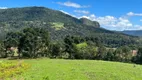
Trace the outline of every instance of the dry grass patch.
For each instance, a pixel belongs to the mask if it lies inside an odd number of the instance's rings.
[[[26,63],[22,62],[24,61],[9,62],[1,61],[0,64],[0,80],[2,80],[6,78],[13,77],[17,75],[22,73],[23,72],[27,69],[28,69],[30,65]]]

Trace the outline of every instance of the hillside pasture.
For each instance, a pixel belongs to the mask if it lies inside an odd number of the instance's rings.
[[[30,60],[24,60],[24,62],[29,64],[32,66],[28,70],[24,72],[20,75],[15,76],[15,79],[20,80],[18,79],[27,80],[141,80],[142,78],[142,66],[140,65],[124,63],[114,62],[99,61],[95,60],[70,60],[52,59],[32,59],[34,60],[28,59]]]

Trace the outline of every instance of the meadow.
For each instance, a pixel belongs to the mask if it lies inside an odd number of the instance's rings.
[[[25,60],[22,60],[22,62],[27,64],[31,66],[20,74],[18,74],[8,78],[8,76],[3,79],[4,80],[141,80],[142,78],[142,66],[140,65],[124,63],[116,62],[110,62],[94,60],[72,60],[54,59],[29,59]],[[5,62],[14,62],[12,63],[18,62],[15,60],[10,61],[6,60],[2,60]]]

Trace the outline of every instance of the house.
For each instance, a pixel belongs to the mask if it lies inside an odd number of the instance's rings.
[[[132,56],[136,56],[138,51],[139,50],[132,50]]]
[[[8,54],[10,52],[11,53],[12,51],[13,56],[18,56],[18,47],[11,47],[7,49]]]

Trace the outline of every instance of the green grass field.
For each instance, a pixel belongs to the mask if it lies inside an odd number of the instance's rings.
[[[52,28],[55,28],[55,30],[60,30],[64,28],[65,30],[64,23],[56,22],[52,23],[50,24],[52,24]]]
[[[51,59],[36,59],[30,60],[24,60],[24,62],[30,64],[31,66],[31,67],[20,75],[15,76],[14,79],[15,80],[142,80],[142,67],[141,65],[127,64],[128,63],[110,62],[101,61],[91,60],[69,60]],[[9,80],[11,80],[10,78]]]

